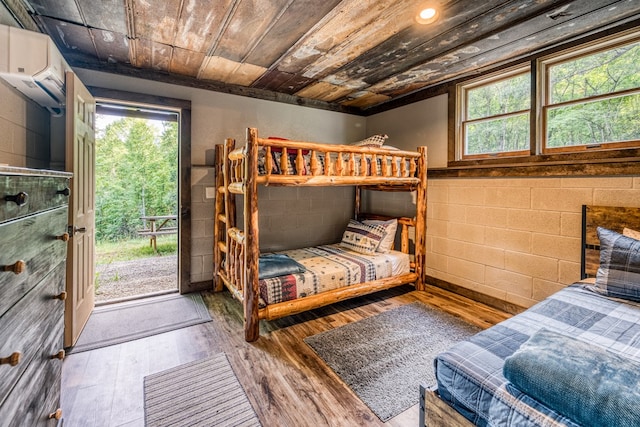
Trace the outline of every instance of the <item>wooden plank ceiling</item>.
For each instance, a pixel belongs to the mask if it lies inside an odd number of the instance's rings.
[[[366,114],[411,98],[416,93],[449,81],[503,65],[541,50],[606,29],[635,22],[640,16],[640,0],[441,0],[429,1],[440,10],[439,21],[429,25],[419,25],[413,18],[426,0],[132,0],[21,0],[37,27],[51,36],[71,65],[212,89],[232,93],[335,110]]]

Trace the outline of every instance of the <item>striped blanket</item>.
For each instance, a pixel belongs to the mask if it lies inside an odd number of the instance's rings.
[[[351,285],[394,276],[400,274],[409,273],[409,263],[407,255],[395,251],[385,254],[366,255],[341,248],[338,244],[334,244],[286,251],[282,252],[304,266],[308,270],[303,273],[299,273],[260,280],[259,285],[262,305],[272,304],[292,300]]]
[[[478,426],[578,426],[573,421],[548,408],[515,388],[503,376],[504,360],[518,349],[529,337],[542,328],[561,333],[620,355],[640,363],[640,304],[628,301],[609,298],[590,291],[587,286],[575,284],[560,291],[529,309],[454,346],[447,351],[438,355],[435,361],[438,390],[441,397]]]

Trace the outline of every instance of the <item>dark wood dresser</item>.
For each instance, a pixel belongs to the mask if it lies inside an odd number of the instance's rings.
[[[65,281],[66,267],[69,182],[71,174],[0,166],[0,426],[56,426],[62,416],[60,405],[60,391],[63,351]]]

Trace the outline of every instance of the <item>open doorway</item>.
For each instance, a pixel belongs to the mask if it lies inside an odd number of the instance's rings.
[[[95,165],[96,195],[96,304],[102,304],[178,291],[179,203],[179,112],[131,104],[121,104],[98,101],[96,113],[96,161]]]

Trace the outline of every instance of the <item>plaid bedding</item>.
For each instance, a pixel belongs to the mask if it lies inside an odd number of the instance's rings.
[[[594,293],[585,285],[577,283],[560,291],[522,313],[480,333],[442,353],[435,360],[438,391],[441,397],[478,426],[577,426],[577,424],[541,404],[513,387],[504,377],[502,373],[505,358],[513,353],[533,334],[542,328],[562,333],[640,362],[640,304],[623,300],[610,298]]]
[[[338,244],[334,244],[286,251],[280,252],[288,255],[307,269],[304,273],[299,273],[260,280],[259,285],[262,306],[291,300],[351,285],[389,277],[404,273],[409,273],[408,255],[397,252],[382,254],[366,255],[341,248]],[[406,270],[401,272],[397,271],[398,257],[406,257]]]

